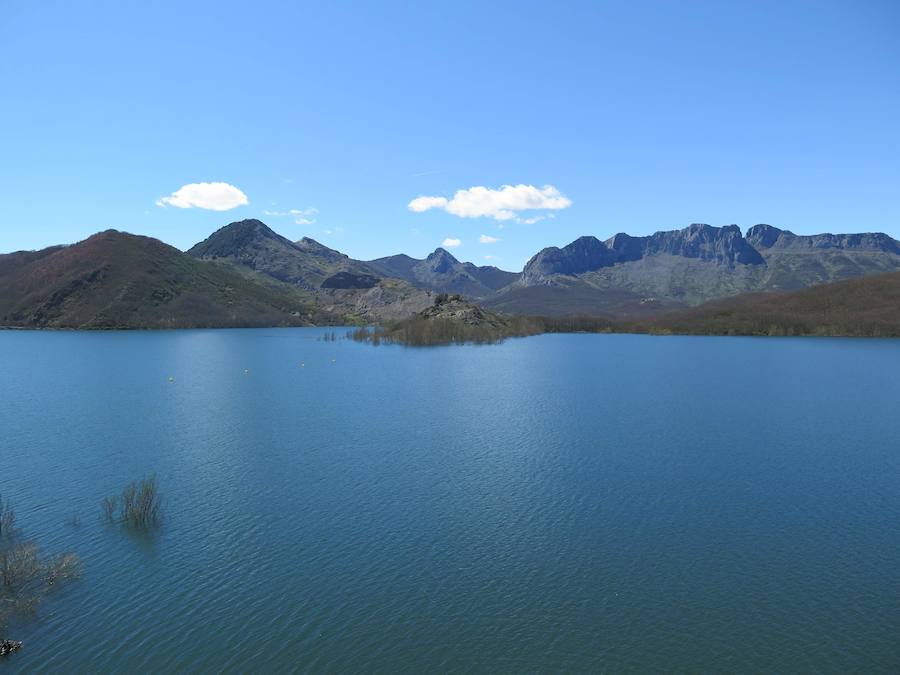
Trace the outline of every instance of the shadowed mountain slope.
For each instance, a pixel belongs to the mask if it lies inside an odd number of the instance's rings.
[[[368,266],[308,238],[293,242],[275,232],[259,220],[250,219],[228,224],[186,252],[195,258],[231,263],[243,266],[283,282],[293,284],[308,291],[320,288],[325,281],[334,275],[343,272],[358,275],[371,275],[372,271]]]

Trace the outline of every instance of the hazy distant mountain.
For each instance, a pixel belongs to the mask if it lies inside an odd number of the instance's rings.
[[[493,266],[476,266],[471,263],[461,263],[451,254],[443,248],[438,248],[423,261],[402,254],[369,261],[368,265],[385,276],[402,279],[419,287],[439,292],[464,294],[473,298],[483,298],[516,281],[520,275],[502,270]]]
[[[109,230],[74,245],[0,256],[0,326],[71,328],[156,328],[303,325],[335,322],[336,318],[315,307],[310,297],[288,287],[276,289],[255,283],[222,266],[195,259],[157,240]]]
[[[789,231],[781,230],[770,225],[756,225],[748,230],[747,241],[759,251],[765,260],[767,269],[762,290],[797,289],[812,285],[900,269],[900,243],[883,233],[796,235]]]
[[[798,288],[881,272],[900,270],[900,243],[883,234],[824,235],[800,236],[764,224],[752,227],[745,238],[737,226],[716,227],[696,223],[685,229],[635,237],[622,233],[602,242],[594,237],[583,237],[562,248],[550,247],[539,252],[526,265],[519,281],[484,301],[489,306],[511,312],[547,314],[598,313],[613,316],[638,316],[747,292]]]

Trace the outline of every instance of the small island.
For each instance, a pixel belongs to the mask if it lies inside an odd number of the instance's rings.
[[[528,316],[507,316],[492,312],[467,300],[462,295],[441,293],[435,296],[434,304],[406,319],[387,323],[383,326],[358,328],[348,333],[351,339],[372,344],[395,343],[410,346],[426,346],[470,343],[483,344],[493,344],[510,337],[523,337],[550,332],[610,332],[614,325],[604,318],[590,317],[577,317],[555,318]]]

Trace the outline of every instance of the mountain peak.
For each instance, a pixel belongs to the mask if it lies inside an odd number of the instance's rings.
[[[289,246],[294,246],[291,242],[277,234],[262,221],[255,219],[245,219],[245,220],[233,222],[219,229],[203,241],[197,244],[188,251],[191,256],[205,258],[219,258],[232,256],[256,242],[270,240]]]
[[[437,247],[435,251],[428,255],[426,259],[429,260],[446,258],[454,262],[459,262],[454,256],[445,249],[441,247]]]
[[[296,246],[317,256],[331,261],[335,261],[348,258],[348,256],[334,249],[332,249],[309,237],[304,237],[296,243]]]
[[[432,271],[439,274],[446,273],[452,271],[455,266],[459,265],[459,261],[454,256],[444,249],[439,247],[426,258],[426,262]]]
[[[753,246],[757,248],[761,247],[768,248],[772,246],[785,231],[767,224],[757,224],[748,229],[746,237],[747,241]]]

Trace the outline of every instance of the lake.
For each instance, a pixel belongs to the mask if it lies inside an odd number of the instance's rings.
[[[47,552],[76,551],[84,561],[81,579],[53,591],[35,619],[7,631],[26,646],[0,663],[1,672],[301,671],[411,673],[450,672],[877,672],[900,671],[900,340],[662,337],[619,335],[545,335],[492,345],[419,348],[323,341],[324,328],[161,332],[0,332],[0,492],[16,506],[20,528]],[[155,473],[165,500],[164,524],[155,534],[139,534],[101,520],[100,501],[134,479]]]

